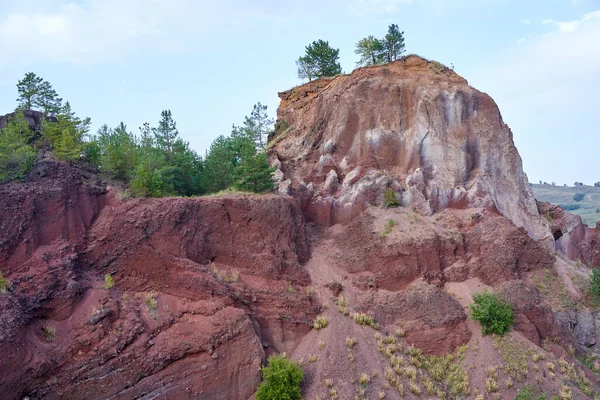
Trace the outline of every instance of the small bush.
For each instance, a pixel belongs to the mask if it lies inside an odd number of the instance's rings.
[[[502,335],[508,331],[514,320],[514,313],[510,304],[502,300],[495,294],[487,292],[473,294],[474,304],[470,305],[472,319],[478,321],[482,326],[482,331],[483,335],[491,333]]]
[[[393,219],[389,218],[387,221],[383,231],[380,236],[382,237],[380,238],[385,238],[392,230],[396,223]]]
[[[370,326],[374,329],[378,330],[379,329],[379,325],[374,319],[374,318],[363,313],[354,313],[353,312],[352,317],[357,324],[362,325],[366,325]]]
[[[395,193],[391,187],[390,187],[388,188],[387,188],[384,194],[384,199],[383,204],[385,208],[396,207],[400,205],[396,197]]]
[[[590,283],[588,291],[589,294],[597,298],[600,298],[600,273],[598,269],[593,269],[590,278]]]
[[[585,196],[585,194],[583,193],[577,193],[573,196],[573,200],[577,202],[579,202],[583,200]]]
[[[328,324],[328,320],[326,316],[319,316],[314,320],[313,324],[313,328],[319,330],[326,327]]]
[[[301,398],[301,391],[300,384],[303,378],[303,371],[298,365],[282,356],[271,355],[268,360],[269,365],[261,369],[263,378],[263,382],[259,385],[256,397],[257,400],[276,400],[281,399],[296,400]]]
[[[157,296],[156,292],[151,292],[146,298],[146,303],[148,307],[151,311],[153,311],[157,309]]]
[[[104,289],[111,289],[114,285],[114,280],[111,275],[110,273],[108,274],[106,274],[104,278]]]
[[[9,290],[11,286],[11,282],[8,279],[4,278],[2,273],[0,270],[0,293],[4,294],[8,290]]]
[[[56,329],[53,325],[47,324],[42,328],[43,330],[47,341],[54,341],[56,338]]]
[[[349,349],[351,349],[356,345],[357,341],[358,340],[354,337],[347,337],[346,339],[346,343]]]

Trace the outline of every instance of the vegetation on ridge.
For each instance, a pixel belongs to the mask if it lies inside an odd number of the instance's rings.
[[[190,148],[189,144],[180,138],[176,123],[170,110],[163,110],[156,126],[145,123],[139,129],[139,135],[134,135],[123,121],[114,128],[104,125],[95,134],[89,134],[91,119],[77,117],[69,102],[63,103],[50,83],[32,73],[28,73],[16,86],[19,94],[17,111],[0,132],[0,183],[23,180],[32,166],[38,150],[51,150],[54,157],[71,162],[82,162],[97,168],[103,177],[124,182],[130,195],[141,197],[188,196],[215,193],[231,187],[244,191],[263,192],[273,189],[272,169],[264,152],[268,135],[273,129],[273,120],[267,116],[267,107],[260,103],[256,104],[241,126],[233,126],[230,136],[218,136],[203,158]],[[23,112],[36,110],[42,113],[42,122],[40,132],[32,132]]]
[[[492,333],[502,335],[506,333],[514,322],[514,312],[510,304],[502,300],[495,294],[488,292],[482,292],[473,294],[473,299],[474,303],[470,305],[472,319],[479,322],[482,326],[482,331],[483,335]]]

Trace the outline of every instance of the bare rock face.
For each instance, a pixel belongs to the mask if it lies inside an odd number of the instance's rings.
[[[548,221],[552,234],[556,244],[556,249],[563,252],[567,257],[573,260],[578,260],[591,267],[600,267],[600,223],[597,223],[596,227],[590,228],[583,224],[581,217],[570,213],[564,210],[559,206],[539,201],[538,206],[540,214]]]
[[[322,306],[313,303],[305,288],[311,280],[301,265],[309,257],[304,218],[294,200],[273,195],[178,199],[121,199],[93,176],[63,162],[45,161],[36,166],[28,183],[0,184],[0,266],[4,276],[11,281],[10,290],[0,296],[0,388],[5,399],[30,399],[183,398],[246,399],[253,395],[260,379],[260,367],[269,353],[289,351],[311,328],[311,322]],[[105,289],[103,277],[110,272],[115,287]]]
[[[277,132],[271,140],[272,156],[281,162],[281,170],[298,196],[304,200],[304,207],[309,216],[326,225],[349,221],[370,205],[381,204],[384,191],[391,186],[403,206],[411,206],[424,216],[444,209],[486,206],[495,207],[518,227],[524,227],[532,238],[552,244],[549,229],[539,217],[537,207],[509,128],[503,121],[497,106],[490,97],[469,86],[464,79],[448,69],[440,69],[420,57],[412,56],[404,60],[381,66],[357,69],[352,74],[311,82],[280,94],[281,102],[278,112],[278,119],[286,129]],[[333,182],[331,171],[335,171],[337,182]]]

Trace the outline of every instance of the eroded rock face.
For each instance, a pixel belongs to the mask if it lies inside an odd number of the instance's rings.
[[[248,399],[256,389],[260,376],[259,368],[268,353],[288,351],[311,329],[311,322],[320,310],[303,288],[311,282],[301,265],[309,256],[303,215],[294,201],[277,196],[234,196],[218,198],[121,200],[92,176],[64,163],[48,161],[37,166],[31,182],[0,185],[0,263],[3,274],[12,282],[11,289],[0,297],[0,373],[0,387],[6,398],[58,399],[153,398],[175,398]],[[103,288],[103,276],[110,272],[116,285],[110,289]]]
[[[556,249],[562,252],[569,258],[573,260],[578,260],[591,267],[600,267],[600,223],[597,223],[596,227],[592,228],[587,227],[582,221],[580,217],[563,210],[560,206],[554,205],[544,202],[538,202],[539,213],[548,221],[552,234],[556,244]]]
[[[425,216],[446,208],[460,208],[489,205],[496,208],[518,227],[524,227],[532,238],[552,244],[549,230],[539,218],[537,207],[509,128],[503,121],[497,106],[489,96],[470,87],[464,79],[449,70],[435,70],[429,62],[418,57],[411,57],[383,66],[357,69],[351,74],[329,80],[321,79],[280,94],[281,102],[278,112],[278,120],[285,121],[288,128],[271,138],[272,156],[281,162],[281,169],[286,179],[290,179],[295,193],[302,198],[308,215],[326,225],[349,221],[370,205],[381,204],[384,191],[391,186],[404,206],[412,206]],[[336,183],[329,172],[335,171]]]

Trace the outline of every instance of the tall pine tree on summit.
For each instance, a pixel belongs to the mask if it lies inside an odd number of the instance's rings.
[[[299,78],[303,79],[307,78],[310,80],[314,77],[318,78],[323,77],[330,77],[343,73],[339,61],[339,49],[334,49],[330,47],[328,42],[321,40],[317,40],[305,47],[305,56],[301,57],[297,60]]]

